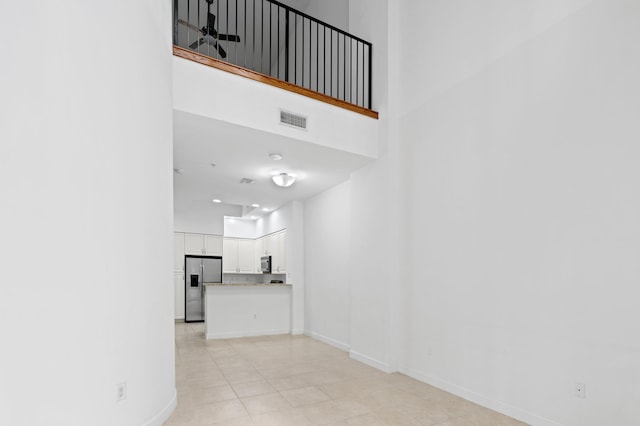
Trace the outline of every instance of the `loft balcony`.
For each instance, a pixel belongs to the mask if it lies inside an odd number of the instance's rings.
[[[274,0],[175,0],[173,29],[174,55],[299,94],[374,118],[378,118],[378,113],[372,110],[372,44],[362,39]]]

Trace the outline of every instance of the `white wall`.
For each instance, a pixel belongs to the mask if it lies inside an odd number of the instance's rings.
[[[378,121],[371,118],[268,85],[180,58],[174,56],[174,109],[213,118],[279,135],[290,137],[305,142],[317,144],[375,158],[378,151]],[[280,109],[308,116],[308,130],[303,131],[280,124]],[[225,99],[225,102],[211,102],[210,99]]]
[[[101,4],[99,12],[88,2],[66,1],[64,5],[38,1],[1,3],[0,14],[13,17],[0,28],[5,43],[2,48],[3,68],[0,80],[2,141],[0,148],[0,212],[2,231],[0,242],[3,275],[0,287],[0,378],[0,425],[160,425],[175,406],[172,257],[171,7],[167,1],[150,8],[145,3],[109,2]],[[116,403],[116,383],[127,382],[127,400]],[[51,48],[34,55],[33,47],[41,44],[44,33]],[[131,33],[113,28],[136,28],[136,43],[131,43]],[[25,24],[40,31],[24,31]]]
[[[638,293],[640,245],[640,174],[636,159],[640,156],[638,117],[640,113],[640,55],[636,45],[640,35],[640,3],[620,0],[594,1],[580,9],[581,2],[479,2],[471,1],[403,1],[401,70],[407,70],[402,100],[407,101],[401,120],[400,140],[407,145],[408,191],[405,222],[410,229],[409,258],[409,336],[404,369],[412,375],[536,425],[632,425],[640,423],[640,359]],[[586,382],[586,399],[574,398],[574,383]]]
[[[346,350],[350,349],[350,272],[351,268],[350,259],[351,214],[350,209],[351,199],[350,182],[346,181],[304,202],[304,239],[305,261],[304,265],[305,283],[305,333]]]
[[[178,232],[197,233],[219,235],[224,235],[224,230],[225,226],[224,219],[225,216],[240,216],[242,213],[242,206],[226,204],[211,204],[206,206],[196,205],[177,205],[177,202],[174,206],[174,230]]]
[[[254,239],[260,236],[256,234],[256,220],[245,219],[233,217],[224,217],[224,236],[238,238],[249,238]]]

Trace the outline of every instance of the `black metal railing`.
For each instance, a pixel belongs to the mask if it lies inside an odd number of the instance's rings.
[[[274,0],[174,0],[174,44],[220,60],[271,76],[276,78],[370,110],[372,106],[372,44],[335,27]]]

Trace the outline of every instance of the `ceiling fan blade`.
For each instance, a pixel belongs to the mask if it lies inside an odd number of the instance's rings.
[[[215,15],[209,12],[208,14],[207,21],[207,28],[209,33],[212,34],[216,34],[215,27]]]
[[[220,57],[225,58],[226,58],[227,54],[225,51],[218,43],[214,43],[214,46],[218,51],[220,55]]]
[[[201,30],[201,29],[194,25],[188,22],[181,19],[178,19],[178,23],[186,26],[190,29],[200,32]]]
[[[200,39],[196,41],[190,45],[189,44],[189,48],[194,49],[198,48],[202,43],[203,45],[204,40],[205,39],[201,38]]]
[[[222,41],[239,42],[240,42],[240,37],[237,35],[222,34],[218,34],[218,39]]]

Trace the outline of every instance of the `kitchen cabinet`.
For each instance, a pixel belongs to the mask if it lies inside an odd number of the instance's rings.
[[[282,230],[265,236],[256,240],[256,244],[259,244],[260,248],[260,256],[272,256],[272,273],[286,273],[286,230]],[[259,259],[257,261],[259,265]]]
[[[194,234],[184,233],[184,251],[186,255],[197,255],[218,256],[222,256],[223,248],[223,236],[202,234]]]
[[[277,232],[270,237],[271,242],[270,246],[272,259],[272,273],[286,273],[286,230]]]
[[[185,315],[184,308],[185,310],[185,288],[184,273],[174,273],[174,313],[175,319],[184,319]]]
[[[174,233],[174,251],[173,249],[174,257],[174,272],[184,272],[184,266],[185,244],[184,233]]]
[[[210,256],[222,256],[223,250],[223,237],[216,235],[204,235],[204,254]]]
[[[251,239],[234,238],[226,237],[223,240],[223,273],[252,273],[256,272],[254,268],[255,248],[255,241]]]

